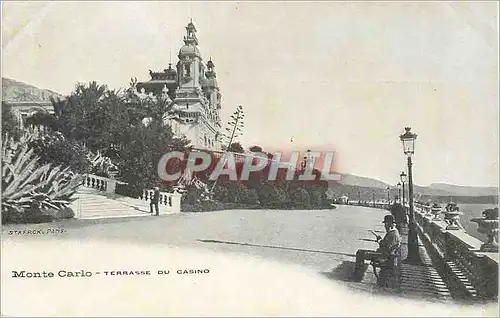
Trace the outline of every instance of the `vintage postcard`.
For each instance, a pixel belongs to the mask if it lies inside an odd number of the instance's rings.
[[[1,315],[5,317],[246,316],[433,317],[498,317],[498,162],[499,158],[498,1],[386,2],[364,1],[241,1],[205,2],[150,1],[2,1],[2,174]]]

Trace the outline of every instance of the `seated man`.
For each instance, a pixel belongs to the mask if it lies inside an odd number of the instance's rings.
[[[391,215],[386,215],[383,222],[386,230],[386,234],[383,238],[377,235],[377,240],[379,247],[376,251],[368,250],[358,250],[356,254],[356,265],[354,275],[354,279],[360,281],[362,280],[364,273],[364,260],[386,260],[390,255],[394,255],[398,251],[401,244],[401,238],[398,230],[396,229],[394,217]]]

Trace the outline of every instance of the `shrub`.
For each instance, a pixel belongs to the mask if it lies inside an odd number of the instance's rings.
[[[290,196],[293,207],[302,208],[308,208],[311,204],[310,196],[308,192],[305,188],[301,187],[291,191]]]
[[[68,168],[63,169],[59,166],[53,167],[49,164],[39,164],[39,157],[35,155],[34,150],[28,146],[35,136],[29,133],[25,133],[18,142],[5,135],[2,146],[2,220],[7,223],[11,222],[47,220],[51,217],[43,217],[49,209],[59,210],[68,206],[72,200],[73,195],[82,181],[81,175],[71,173]]]
[[[55,218],[60,219],[69,219],[74,218],[75,214],[73,210],[69,207],[66,207],[55,211]]]
[[[254,189],[252,189],[244,188],[242,195],[239,202],[245,204],[257,204],[259,201],[259,197],[256,190]]]
[[[320,207],[324,206],[328,204],[325,189],[321,187],[312,185],[314,186],[307,187],[307,191],[309,195],[310,199],[310,203],[311,207]]]
[[[289,203],[289,199],[286,191],[279,187],[278,187],[271,183],[264,183],[261,187],[258,192],[259,201],[263,206],[273,208],[279,208],[287,206]]]
[[[55,166],[59,165],[63,167],[69,167],[69,170],[73,172],[82,174],[86,172],[90,165],[90,161],[88,158],[88,150],[79,142],[72,140],[68,140],[59,132],[51,132],[47,133],[36,133],[37,136],[34,140],[30,142],[29,146],[34,149],[35,154],[39,157],[39,162],[42,164],[51,164]]]
[[[22,223],[44,223],[51,222],[55,219],[54,215],[50,214],[50,209],[43,211],[38,204],[33,204],[32,206],[26,209],[25,210],[22,219]]]
[[[259,200],[257,193],[254,189],[250,189],[238,181],[229,181],[219,185],[216,189],[215,193],[214,198],[222,202],[234,203],[247,204],[255,204]]]
[[[115,192],[116,194],[130,197],[134,198],[138,198],[143,195],[144,190],[150,188],[137,183],[133,184],[125,184],[117,183],[116,186]]]
[[[229,193],[228,188],[224,185],[220,185],[219,183],[214,189],[214,199],[218,201],[224,202],[228,202],[229,200]]]
[[[193,185],[188,185],[186,188],[187,192],[182,196],[182,203],[191,204],[196,204],[201,202],[202,189],[200,189]]]

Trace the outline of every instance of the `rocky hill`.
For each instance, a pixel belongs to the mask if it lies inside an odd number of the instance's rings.
[[[50,102],[50,97],[58,97],[62,98],[62,95],[50,90],[37,88],[37,87],[18,81],[11,79],[2,77],[2,101],[9,102]]]
[[[430,185],[431,190],[432,189],[445,191],[450,193],[454,193],[461,196],[485,196],[498,195],[498,188],[494,187],[482,187],[464,186],[460,186],[448,184],[440,183],[434,183]]]

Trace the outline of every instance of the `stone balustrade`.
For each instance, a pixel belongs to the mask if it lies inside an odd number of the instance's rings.
[[[104,177],[91,174],[87,174],[84,178],[82,185],[85,187],[94,189],[100,191],[107,193],[105,194],[114,195],[115,193],[117,184],[127,184],[117,180]]]
[[[84,187],[89,188],[103,192],[108,196],[115,198],[116,184],[125,184],[127,183],[117,180],[108,178],[90,174],[85,176],[82,185]],[[160,214],[180,213],[181,209],[181,199],[182,195],[177,189],[172,193],[160,192],[159,201]],[[143,190],[143,193],[136,199],[140,200],[138,205],[143,207],[149,209],[149,203],[155,192],[151,189],[149,190]]]
[[[181,213],[181,200],[182,194],[175,191],[172,193],[164,192],[160,192],[159,199],[158,201],[160,214],[175,213]],[[154,190],[144,190],[142,194],[139,198],[141,200],[149,203],[153,197],[154,193]]]
[[[427,206],[415,203],[415,219],[418,225],[419,233],[424,245],[432,258],[433,264],[447,283],[455,298],[467,300],[498,300],[498,251],[495,253],[482,250],[484,243],[468,234],[462,227],[458,227],[459,214],[454,214],[452,218],[447,218],[443,220],[436,218],[436,213],[430,214]]]

